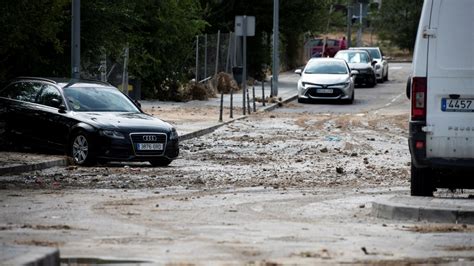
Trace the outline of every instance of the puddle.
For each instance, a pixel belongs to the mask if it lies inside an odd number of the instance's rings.
[[[115,260],[109,259],[87,258],[61,258],[60,261],[60,265],[63,266],[82,266],[103,265],[119,265],[123,266],[128,265],[148,265],[152,263],[147,261],[127,260]]]

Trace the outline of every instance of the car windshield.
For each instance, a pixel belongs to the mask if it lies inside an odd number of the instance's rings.
[[[64,89],[64,95],[67,100],[68,105],[73,111],[82,112],[139,112],[138,108],[124,95],[116,89],[111,87],[110,88],[84,87],[85,88],[77,87],[69,87]]]
[[[369,58],[366,52],[345,52],[344,53],[340,53],[336,54],[335,58],[338,58],[346,60],[349,63],[369,63]]]
[[[378,49],[368,49],[368,51],[370,54],[372,58],[376,59],[380,59],[381,57],[380,53]]]
[[[343,62],[329,61],[321,61],[317,60],[319,61],[310,61],[306,67],[304,73],[309,74],[347,74],[348,72],[347,68]]]

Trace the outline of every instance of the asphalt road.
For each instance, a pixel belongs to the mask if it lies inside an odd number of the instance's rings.
[[[103,258],[121,261],[143,261],[164,264],[286,264],[356,263],[382,265],[429,263],[474,263],[474,225],[438,224],[379,219],[371,214],[372,201],[399,195],[408,195],[409,155],[406,142],[408,111],[408,101],[404,96],[406,74],[410,64],[391,64],[390,81],[372,89],[358,88],[354,105],[290,103],[273,112],[256,114],[221,128],[211,134],[182,142],[182,156],[167,168],[152,168],[145,164],[111,164],[95,167],[60,167],[1,178],[0,209],[0,243],[59,247],[62,257],[74,261],[78,258]],[[436,196],[455,199],[466,197],[466,193],[439,192]]]

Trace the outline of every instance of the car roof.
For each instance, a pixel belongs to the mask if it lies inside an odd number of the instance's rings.
[[[307,62],[314,61],[332,61],[336,62],[337,61],[341,62],[345,62],[345,60],[340,58],[336,58],[324,57],[314,57],[316,58],[312,58]]]
[[[36,77],[17,77],[11,82],[24,81],[39,81],[52,83],[62,88],[71,87],[114,87],[110,83],[97,80],[82,79],[60,78],[54,77],[50,78]]]

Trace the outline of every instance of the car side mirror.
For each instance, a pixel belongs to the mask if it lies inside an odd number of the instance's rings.
[[[297,69],[293,72],[296,74],[300,75],[301,77],[302,73],[302,70],[301,69]]]
[[[355,70],[351,70],[351,71],[350,75],[353,76],[357,75],[358,73],[359,75],[359,71]]]
[[[58,112],[61,113],[66,113],[67,109],[65,105],[64,104],[60,104],[58,107]]]
[[[133,102],[134,100],[135,105],[141,109],[141,104],[138,100],[134,99]]]
[[[377,60],[376,62],[375,60],[371,62],[371,65],[374,66],[377,64]]]

